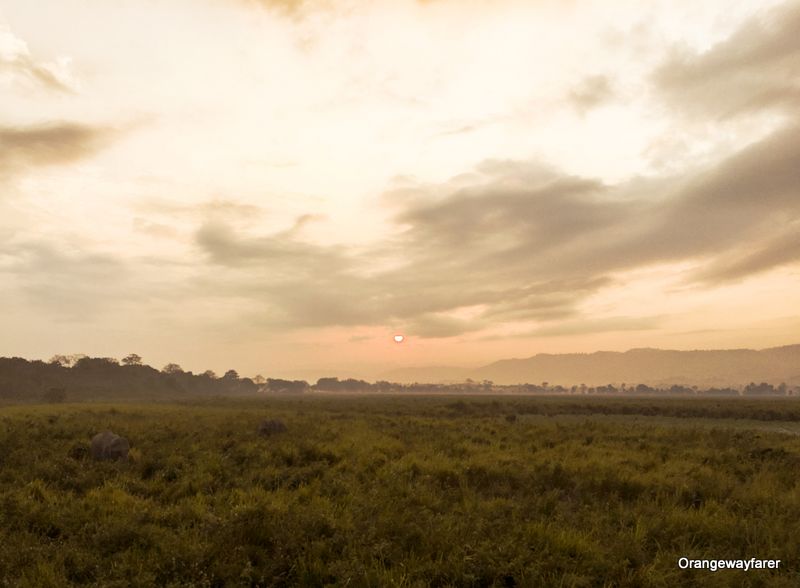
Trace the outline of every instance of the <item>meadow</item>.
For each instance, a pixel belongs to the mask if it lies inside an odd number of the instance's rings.
[[[72,585],[125,586],[800,586],[800,399],[691,398],[621,398],[430,396],[337,396],[320,394],[246,399],[154,404],[73,404],[0,407],[0,585],[40,587]],[[681,558],[780,558],[778,570],[731,571],[680,570],[676,562]],[[131,455],[127,462],[94,462],[87,453],[92,434],[109,429],[130,439]],[[265,418],[283,420],[288,432],[260,438],[256,426]]]

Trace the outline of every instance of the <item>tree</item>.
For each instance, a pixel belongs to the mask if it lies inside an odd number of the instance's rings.
[[[67,355],[57,354],[52,357],[49,361],[50,364],[59,365],[63,367],[72,367],[76,365],[79,361],[88,357],[84,354],[75,354]]]
[[[210,379],[216,379],[217,377],[216,373],[212,370],[207,370],[201,374],[204,377]]]
[[[73,363],[72,368],[76,370],[86,371],[99,370],[106,370],[110,367],[119,365],[116,359],[107,357],[102,358],[83,356]]]
[[[132,353],[123,358],[122,361],[123,364],[128,366],[135,365],[137,366],[142,365],[142,358],[138,354]]]
[[[231,370],[226,371],[224,375],[223,374],[223,379],[228,380],[234,380],[234,381],[239,379],[239,376],[237,371],[233,369],[229,369]]]
[[[307,381],[299,380],[292,381],[288,380],[267,378],[267,388],[270,392],[277,393],[302,393],[309,387]]]
[[[49,361],[49,363],[55,365],[59,365],[63,367],[70,367],[70,361],[68,357],[64,355],[58,354],[52,357]]]
[[[44,393],[43,398],[44,401],[50,403],[61,403],[65,402],[66,398],[66,392],[65,388],[61,387],[51,387]]]
[[[260,385],[262,385],[266,383],[266,378],[259,374],[252,379],[252,380],[255,384]]]
[[[338,377],[324,377],[318,379],[315,387],[320,390],[334,391],[339,390],[341,386]]]
[[[182,368],[177,364],[173,363],[169,363],[162,368],[162,372],[169,374],[174,374],[183,373]]]

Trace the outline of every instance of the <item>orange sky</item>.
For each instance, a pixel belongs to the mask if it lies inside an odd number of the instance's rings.
[[[167,2],[78,0],[8,1],[0,14],[0,355],[46,359],[59,352],[121,357],[134,351],[156,368],[173,361],[190,370],[235,368],[243,374],[312,378],[330,374],[375,378],[393,367],[423,365],[476,366],[504,358],[554,352],[664,348],[765,347],[800,342],[800,129],[800,2],[405,1],[179,0]]]

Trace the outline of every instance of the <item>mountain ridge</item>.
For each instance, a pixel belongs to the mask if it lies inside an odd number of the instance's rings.
[[[524,358],[503,359],[475,368],[463,368],[440,366],[424,366],[392,370],[383,375],[388,379],[400,382],[449,382],[466,380],[490,380],[497,384],[549,383],[568,386],[577,384],[598,385],[628,383],[655,385],[671,384],[729,386],[740,386],[755,382],[800,384],[800,343],[760,349],[741,348],[677,350],[645,347],[619,351],[600,350],[595,352],[558,354],[540,353]]]

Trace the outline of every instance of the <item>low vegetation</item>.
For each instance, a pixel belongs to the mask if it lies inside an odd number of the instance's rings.
[[[800,437],[792,434],[800,417],[800,401],[793,399],[615,399],[353,396],[300,396],[261,399],[152,404],[10,406],[0,409],[0,585],[41,587],[66,585],[127,586],[792,586],[800,585],[800,536],[796,533],[800,512]],[[679,570],[676,561],[680,558],[774,558],[782,561],[778,570],[737,571]],[[92,435],[109,429],[131,441],[128,461],[94,461],[88,452]],[[279,420],[288,430],[259,436],[259,424],[268,419]]]

